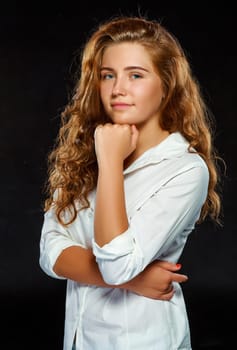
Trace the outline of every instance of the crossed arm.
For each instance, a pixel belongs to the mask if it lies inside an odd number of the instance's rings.
[[[163,300],[170,300],[172,297],[175,291],[171,282],[176,282],[181,283],[187,281],[187,276],[182,274],[178,273],[182,265],[163,261],[156,261],[147,266],[146,269],[137,276],[125,284],[114,286],[109,285],[105,283],[98,268],[95,258],[91,250],[82,248],[78,246],[74,246],[64,249],[58,258],[54,266],[54,272],[59,275],[78,282],[105,287],[109,287],[126,289],[135,293],[149,298]]]

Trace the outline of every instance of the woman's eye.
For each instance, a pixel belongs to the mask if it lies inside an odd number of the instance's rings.
[[[143,77],[141,75],[137,73],[134,73],[131,75],[132,79],[138,79]]]
[[[113,74],[109,73],[105,74],[102,74],[101,79],[104,80],[109,80],[113,78],[114,77]]]

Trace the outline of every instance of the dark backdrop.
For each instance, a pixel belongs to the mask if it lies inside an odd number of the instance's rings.
[[[223,228],[215,228],[209,221],[196,229],[190,237],[181,260],[184,272],[189,275],[189,281],[183,286],[189,315],[194,350],[205,349],[234,349],[236,323],[232,317],[237,312],[236,293],[237,289],[236,266],[237,261],[236,246],[237,240],[235,219],[236,213],[235,201],[237,192],[236,149],[236,113],[235,109],[236,95],[236,42],[234,10],[227,2],[208,8],[198,2],[189,2],[188,6],[175,2],[167,5],[146,1],[112,4],[67,1],[44,4],[39,2],[10,2],[1,6],[0,17],[0,102],[0,159],[1,165],[0,206],[0,304],[1,326],[0,349],[43,349],[58,350],[62,349],[64,311],[65,282],[48,278],[39,268],[39,243],[42,221],[43,185],[46,178],[46,158],[55,138],[58,129],[61,111],[66,103],[73,84],[72,76],[77,64],[75,56],[91,30],[102,20],[116,14],[145,14],[152,18],[157,18],[178,37],[188,56],[195,73],[198,77],[207,101],[216,118],[217,125],[215,143],[227,165],[227,174],[224,178],[223,198],[224,224]],[[32,337],[34,345],[28,340]]]

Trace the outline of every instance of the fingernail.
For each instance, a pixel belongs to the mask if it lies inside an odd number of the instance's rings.
[[[181,268],[182,265],[179,263],[177,263],[176,266],[177,268]]]

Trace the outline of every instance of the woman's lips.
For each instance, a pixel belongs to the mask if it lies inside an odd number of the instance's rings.
[[[111,104],[111,105],[113,109],[122,110],[129,108],[131,105],[126,103],[118,103],[120,102],[116,103]]]

